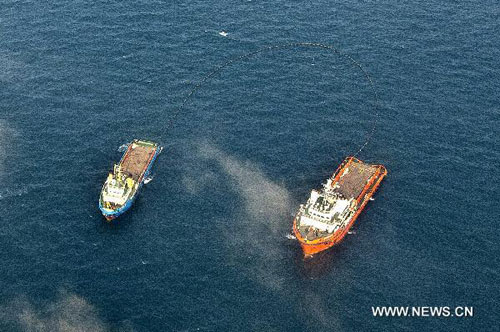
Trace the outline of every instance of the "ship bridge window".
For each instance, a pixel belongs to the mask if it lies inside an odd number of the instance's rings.
[[[108,192],[113,195],[120,196],[122,196],[124,192],[124,190],[123,188],[115,187],[111,187],[111,185],[108,189]]]

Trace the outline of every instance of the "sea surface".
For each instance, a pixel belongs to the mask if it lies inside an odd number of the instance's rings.
[[[499,316],[500,54],[500,6],[497,0],[453,1],[259,1],[52,1],[21,0],[0,2],[0,331],[498,331]],[[358,157],[369,162],[385,164],[389,174],[343,243],[306,261],[297,242],[289,238],[294,212],[348,155],[354,154],[369,136],[374,125],[376,131]],[[154,180],[145,186],[132,209],[112,224],[104,222],[97,205],[102,183],[121,155],[118,148],[136,137],[160,142],[165,148],[154,166]],[[372,306],[473,306],[474,317],[373,317]],[[265,47],[294,42],[316,42],[332,45],[343,54],[311,46],[269,50],[231,63],[212,76],[183,104],[188,93],[209,73],[227,61]],[[362,72],[345,54],[359,62],[373,80],[379,102]]]

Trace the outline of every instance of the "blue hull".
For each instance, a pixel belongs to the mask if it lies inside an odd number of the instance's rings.
[[[150,162],[135,193],[123,206],[117,209],[110,211],[102,206],[100,199],[99,202],[99,208],[105,218],[109,221],[115,219],[130,209],[139,193],[144,183],[144,180],[150,175],[152,166],[154,163],[162,148],[158,146],[153,157]],[[122,161],[127,151],[125,151],[122,157],[120,162]]]

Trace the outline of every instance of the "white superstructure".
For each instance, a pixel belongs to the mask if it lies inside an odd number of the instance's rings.
[[[129,198],[130,198],[137,187],[135,181],[131,178],[124,175],[121,171],[119,167],[115,165],[114,170],[114,174],[112,173],[109,174],[101,192],[101,197],[104,207],[111,207],[111,204],[117,206],[123,206]]]
[[[332,187],[331,178],[323,186],[322,190],[312,190],[310,197],[305,205],[301,205],[299,212],[297,216],[297,220],[301,227],[311,227],[318,231],[332,233],[341,228],[345,227],[354,213],[356,206],[356,202],[354,198],[346,199],[339,193],[335,191],[336,188]]]

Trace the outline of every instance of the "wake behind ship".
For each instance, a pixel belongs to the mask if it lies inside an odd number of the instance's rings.
[[[323,186],[322,190],[313,190],[306,204],[301,206],[294,220],[293,227],[294,234],[300,243],[305,256],[309,256],[329,248],[341,241],[347,233],[376,190],[387,173],[386,168],[382,165],[376,165],[365,163],[353,157],[348,156]]]
[[[118,165],[114,165],[113,172],[108,174],[108,177],[102,188],[99,201],[99,207],[105,218],[109,221],[117,217],[122,214],[130,208],[145,180],[150,174],[152,166],[156,158],[163,149],[158,144],[150,141],[135,139],[129,144]]]

